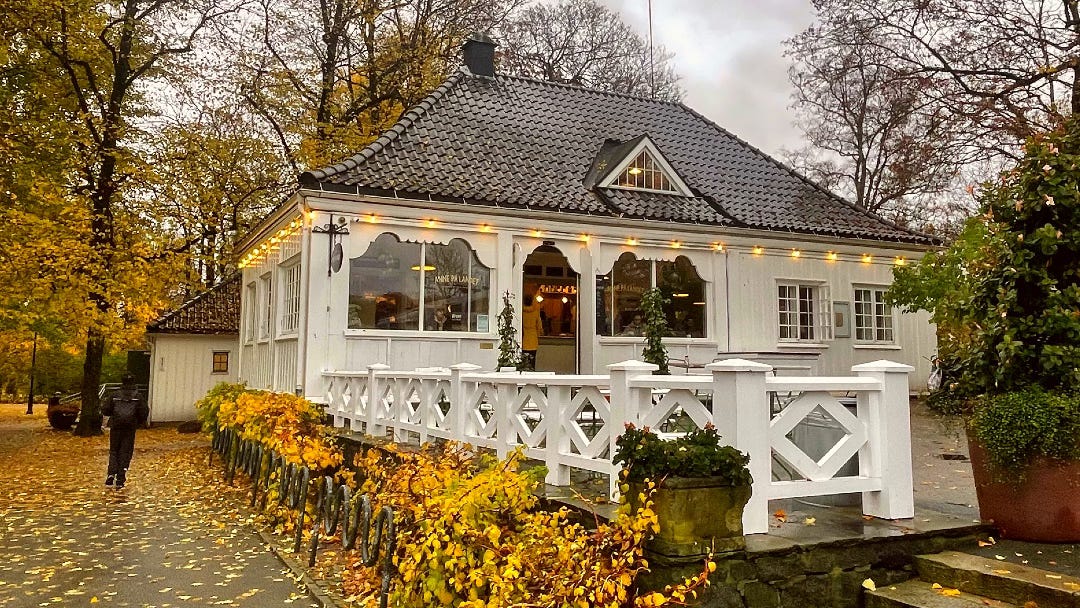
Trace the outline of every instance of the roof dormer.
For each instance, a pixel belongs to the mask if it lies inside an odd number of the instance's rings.
[[[647,135],[643,135],[621,146],[630,150],[619,157],[613,158],[610,165],[613,169],[596,182],[599,187],[646,191],[687,196],[693,196],[688,186],[679,176]]]

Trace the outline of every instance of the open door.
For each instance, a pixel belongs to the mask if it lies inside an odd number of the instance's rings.
[[[521,313],[522,325],[521,345],[526,359],[526,366],[539,371],[548,371],[563,374],[576,374],[578,369],[578,274],[571,268],[565,255],[556,247],[545,244],[535,249],[526,259],[523,266],[523,297]]]

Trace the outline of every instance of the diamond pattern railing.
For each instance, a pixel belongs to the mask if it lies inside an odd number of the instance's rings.
[[[768,500],[839,493],[862,493],[864,514],[893,519],[913,516],[907,389],[908,366],[885,361],[855,366],[853,377],[772,377],[768,365],[735,359],[707,365],[710,376],[653,376],[654,366],[633,360],[609,366],[610,375],[599,376],[522,373],[480,373],[477,365],[461,364],[445,369],[398,372],[376,363],[365,372],[324,372],[323,396],[336,424],[381,437],[391,432],[396,441],[449,439],[496,451],[501,456],[520,446],[528,457],[545,462],[549,484],[568,485],[571,467],[608,475],[611,496],[616,495],[618,469],[611,463],[616,441],[627,422],[673,434],[713,424],[733,446],[749,454],[754,491],[744,513],[744,529],[748,534],[768,531]],[[796,429],[813,418],[826,421],[839,437],[813,456],[794,439]],[[857,396],[854,414],[838,400],[837,393]],[[791,473],[790,479],[773,479],[773,459]],[[858,475],[838,474],[854,458],[858,463]]]

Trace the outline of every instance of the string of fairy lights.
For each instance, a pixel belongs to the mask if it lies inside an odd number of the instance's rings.
[[[842,254],[834,250],[817,251],[800,248],[767,248],[761,245],[744,246],[732,246],[719,241],[708,243],[688,243],[681,240],[659,241],[628,237],[622,240],[602,238],[604,242],[618,242],[627,247],[647,246],[694,250],[710,250],[716,252],[747,250],[754,257],[776,256],[782,255],[795,260],[806,259],[820,259],[827,262],[838,262],[841,258],[855,260],[865,264],[873,264],[878,260],[872,253]],[[279,250],[282,243],[302,228],[304,222],[298,217],[247,252],[237,263],[241,269],[265,262],[271,254]],[[429,229],[443,228],[477,230],[483,234],[495,231],[490,224],[482,223],[478,225],[449,223],[433,218],[423,218],[417,221],[421,227]],[[599,237],[589,234],[571,234],[560,232],[535,229],[528,232],[533,238],[542,239],[547,237],[570,238],[585,243]],[[372,212],[354,218],[353,222],[381,223],[384,219]],[[893,256],[890,261],[893,266],[906,266],[910,260],[904,256]],[[309,211],[306,218],[310,219],[315,215]]]

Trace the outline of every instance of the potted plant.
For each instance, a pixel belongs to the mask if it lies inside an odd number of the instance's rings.
[[[940,351],[946,372],[932,403],[965,413],[981,515],[999,525],[1004,536],[1027,540],[1080,542],[1080,404],[1080,118],[1069,118],[1058,130],[1029,140],[1019,164],[980,192],[980,213],[946,251],[929,254],[912,269],[897,268],[892,299],[907,309],[930,309],[938,326]]]
[[[77,402],[62,403],[58,395],[50,398],[47,410],[47,417],[52,428],[59,430],[70,430],[77,420],[80,410],[81,405]]]
[[[645,338],[645,345],[642,352],[642,358],[645,362],[654,364],[658,366],[657,375],[670,375],[667,350],[662,340],[664,336],[670,335],[665,309],[671,303],[659,288],[653,287],[643,293],[640,302],[641,310],[645,317],[645,323],[643,331]]]
[[[741,550],[745,548],[742,525],[742,512],[751,494],[752,478],[748,468],[749,457],[731,446],[723,445],[716,429],[710,425],[671,439],[663,439],[647,427],[640,429],[629,423],[618,440],[614,463],[623,465],[624,495],[633,509],[637,510],[643,495],[652,490],[653,509],[658,518],[659,532],[644,546],[652,553],[667,558],[698,559],[708,554]]]

